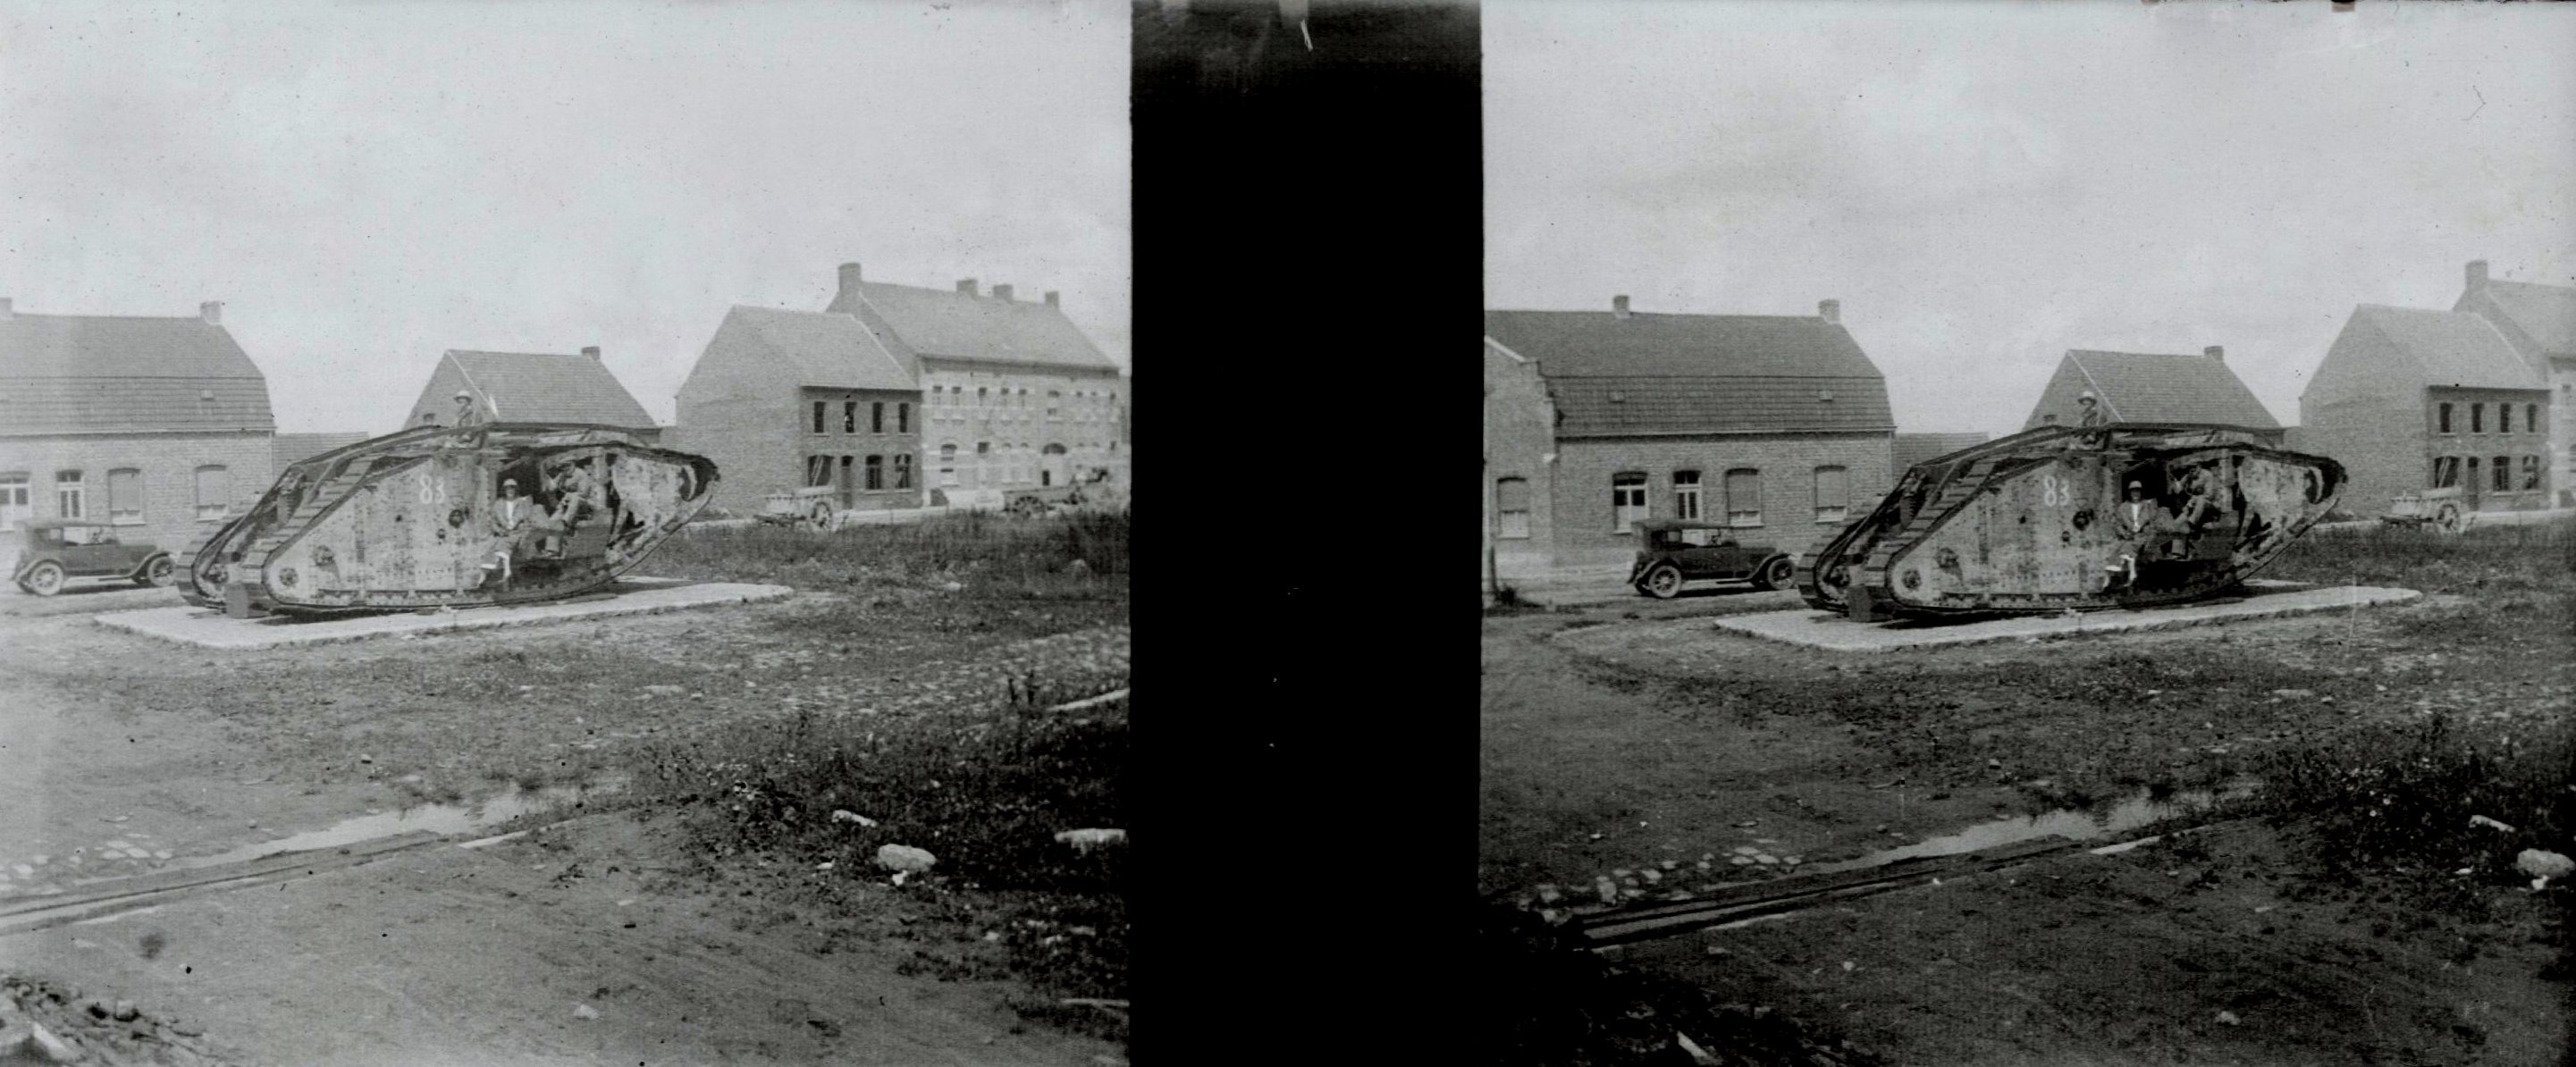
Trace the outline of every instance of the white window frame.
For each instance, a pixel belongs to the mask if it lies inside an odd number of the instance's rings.
[[[1704,513],[1702,507],[1703,498],[1701,472],[1697,470],[1676,470],[1672,475],[1675,506],[1674,518],[1681,520],[1699,520]]]
[[[1505,477],[1496,479],[1495,492],[1497,523],[1496,539],[1523,540],[1530,537],[1529,479],[1520,477]],[[1505,486],[1518,484],[1521,507],[1514,509],[1506,506]]]
[[[85,472],[81,470],[57,470],[55,484],[57,499],[57,516],[68,519],[86,517],[86,489]]]
[[[1849,468],[1839,465],[1828,464],[1816,467],[1814,471],[1815,521],[1819,524],[1839,524],[1847,521],[1850,504],[1850,487]],[[1842,483],[1840,498],[1837,502],[1827,492],[1826,476],[1829,471],[1838,474]]]
[[[198,521],[213,521],[222,519],[230,514],[232,489],[231,473],[226,465],[215,464],[197,466],[192,475],[192,486],[195,496],[195,513]],[[220,474],[221,478],[216,500],[208,502],[206,477],[210,473]]]
[[[109,507],[109,522],[116,525],[144,525],[145,487],[139,468],[116,468],[108,471],[107,492]],[[132,507],[119,507],[129,502],[118,495],[119,474],[128,476]]]
[[[1619,535],[1632,535],[1634,523],[1651,517],[1648,495],[1649,479],[1647,475],[1637,472],[1623,472],[1612,476],[1613,533]]]

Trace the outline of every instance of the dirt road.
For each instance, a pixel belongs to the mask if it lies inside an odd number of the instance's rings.
[[[1119,1061],[1116,1044],[1022,1023],[1005,1003],[1015,987],[952,967],[924,972],[920,951],[955,937],[890,899],[881,915],[802,916],[715,894],[716,883],[685,876],[665,816],[632,809],[586,816],[546,832],[472,851],[443,845],[268,887],[205,894],[101,921],[0,937],[0,974],[67,984],[202,1028],[205,1041],[246,1063],[935,1063],[1090,1064]],[[722,609],[628,622],[247,655],[189,651],[90,625],[86,615],[170,595],[112,591],[0,600],[0,901],[173,866],[432,799],[474,799],[523,785],[614,784],[624,746],[803,700],[861,704],[893,717],[1002,684],[993,669],[1063,645],[1034,639],[1079,623],[1030,617],[965,634],[816,634],[803,624],[816,602]]]

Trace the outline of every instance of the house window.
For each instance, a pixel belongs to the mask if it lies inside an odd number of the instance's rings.
[[[2525,421],[2526,433],[2541,433],[2541,423],[2537,415],[2537,404],[2525,404]]]
[[[989,407],[989,387],[979,387],[977,394],[978,408]]]
[[[85,477],[81,470],[59,470],[56,476],[58,515],[63,518],[79,518],[85,516]]]
[[[856,417],[857,401],[845,401],[843,405],[843,434],[852,434],[856,432]]]
[[[871,434],[884,434],[885,412],[885,404],[881,401],[871,403]]]
[[[897,433],[910,433],[909,421],[910,403],[901,401],[897,406]]]
[[[939,453],[939,484],[943,487],[956,487],[958,483],[955,466],[957,451],[957,446],[953,444],[942,444]]]
[[[2435,457],[2429,488],[2454,488],[2460,484],[2461,466],[2461,458],[2456,456]]]
[[[1814,472],[1815,514],[1817,523],[1840,523],[1845,521],[1849,504],[1849,484],[1847,468],[1839,466],[1817,467]]]
[[[126,468],[109,471],[108,483],[110,522],[123,524],[139,524],[143,522],[143,492],[139,469]]]
[[[1738,527],[1757,527],[1763,525],[1760,477],[1757,469],[1739,468],[1726,472],[1724,486],[1728,525]]]
[[[2512,490],[2512,460],[2510,456],[2495,456],[2490,467],[2492,489],[2497,492],[2508,492]]]
[[[827,402],[817,400],[813,404],[811,432],[818,434],[826,432]]]
[[[894,476],[894,488],[898,490],[913,489],[913,457],[908,453],[898,453],[893,456],[892,461]]]
[[[2445,402],[2437,405],[2438,425],[2438,432],[2445,434],[2453,433],[2453,404]]]
[[[820,455],[812,455],[807,458],[804,479],[804,485],[808,487],[821,487],[830,485],[832,461],[830,456]]]
[[[1694,470],[1674,471],[1673,477],[1675,508],[1674,517],[1683,520],[1697,520],[1701,518],[1700,473]]]
[[[28,517],[31,512],[31,477],[26,471],[0,473],[0,531],[12,526],[12,520]]]
[[[2498,430],[2500,434],[2512,434],[2512,419],[2513,407],[2509,404],[2498,404]]]
[[[2540,457],[2536,455],[2526,455],[2521,458],[2521,489],[2525,491],[2536,491],[2541,489],[2541,470]]]
[[[201,520],[220,519],[228,513],[232,494],[231,476],[228,468],[220,465],[199,466],[194,473],[195,502],[197,518]]]
[[[1497,537],[1504,539],[1525,539],[1529,537],[1529,488],[1526,478],[1503,478],[1496,481]]]
[[[1645,474],[1632,472],[1613,475],[1613,533],[1625,534],[1631,532],[1634,523],[1647,517],[1646,480]]]
[[[2470,407],[2471,423],[2470,432],[2475,435],[2484,433],[2483,419],[2485,403],[2471,403]]]
[[[1062,395],[1060,391],[1050,390],[1047,395],[1049,403],[1045,410],[1046,417],[1055,418],[1060,410],[1058,404]]]

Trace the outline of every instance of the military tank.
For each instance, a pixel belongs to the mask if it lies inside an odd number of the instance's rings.
[[[189,602],[241,615],[268,612],[298,614],[451,608],[545,600],[574,595],[609,584],[697,514],[708,502],[719,473],[707,458],[647,444],[628,430],[593,425],[494,423],[454,428],[418,427],[335,450],[290,465],[255,504],[199,540],[179,560],[178,592]]]
[[[2217,596],[2239,585],[2333,508],[2345,483],[2344,469],[2333,459],[2275,448],[2253,429],[2216,425],[2114,423],[2102,426],[2041,428],[1951,453],[1911,467],[1876,508],[1801,556],[1793,581],[1807,604],[1863,621],[2151,607]]]

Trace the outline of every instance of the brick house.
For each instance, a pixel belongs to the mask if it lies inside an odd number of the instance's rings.
[[[1089,472],[1106,471],[1115,485],[1127,485],[1131,451],[1124,440],[1126,383],[1119,366],[1099,350],[1062,312],[1057,292],[1046,292],[1040,301],[1017,301],[1009,284],[979,293],[975,279],[960,280],[951,290],[866,281],[857,263],[840,265],[837,295],[826,310],[856,317],[896,356],[918,384],[925,406],[922,442],[929,489],[936,493],[1065,485]]]
[[[2466,312],[2423,310],[2364,304],[2357,307],[2331,346],[2301,397],[2301,441],[2308,449],[2341,461],[2351,479],[2344,509],[2360,514],[2380,514],[2399,494],[2457,486],[2475,510],[2528,510],[2547,506],[2551,491],[2547,430],[2551,423],[2551,395],[2541,374],[2488,318]]]
[[[149,317],[22,314],[0,297],[0,530],[37,518],[99,518],[127,528],[121,539],[151,542],[176,554],[214,523],[259,496],[273,481],[272,444],[275,428],[264,376],[220,322],[220,303],[206,302],[195,317]]]
[[[757,511],[768,494],[811,486],[831,486],[843,511],[919,507],[924,497],[920,465],[924,416],[921,389],[894,350],[853,315],[732,306],[677,393],[676,444],[714,460],[722,477],[717,489],[722,505],[737,512]]]
[[[2464,292],[2452,310],[2476,314],[2489,321],[2540,376],[2551,397],[2549,421],[2545,424],[2550,485],[2554,487],[2557,506],[2576,506],[2576,287],[2492,280],[2485,260],[2468,262]]]
[[[649,442],[660,440],[661,428],[604,365],[599,347],[592,346],[576,354],[543,354],[450,350],[443,355],[404,422],[406,428],[434,421],[443,426],[454,421],[456,393],[469,392],[492,421],[599,424],[631,430]]]
[[[293,463],[368,440],[371,435],[355,432],[329,433],[280,433],[273,438],[272,465],[274,470],[281,472]]]
[[[2092,391],[2109,421],[2213,423],[2259,430],[2274,446],[2284,444],[2287,432],[2226,364],[2223,347],[2210,345],[2199,356],[2068,350],[2022,429],[2076,424],[2081,418],[2080,395]]]
[[[1883,377],[1839,321],[1838,301],[1822,301],[1816,317],[1632,313],[1625,295],[1608,312],[1494,311],[1486,312],[1485,482],[1488,558],[1502,579],[1622,563],[1634,555],[1633,522],[1653,516],[1722,521],[1791,550],[1804,550],[1889,490],[1893,424]]]
[[[1892,475],[1900,476],[1915,465],[1953,452],[1987,442],[1991,436],[1984,433],[1916,433],[1898,432],[1893,436],[1891,468]]]

